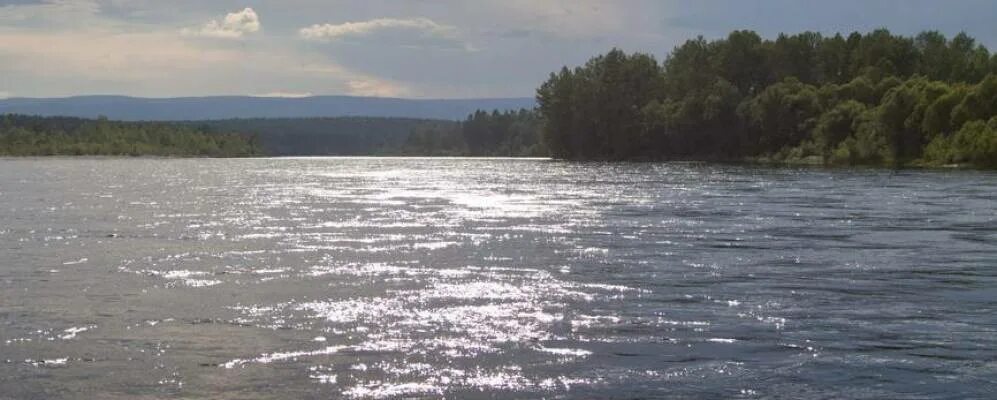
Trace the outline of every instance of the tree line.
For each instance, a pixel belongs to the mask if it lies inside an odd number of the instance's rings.
[[[503,111],[495,110],[491,112],[479,110],[469,116],[458,124],[444,126],[422,127],[413,130],[403,145],[396,149],[387,149],[389,153],[405,155],[450,156],[535,157],[546,157],[548,153],[541,140],[542,121],[538,113],[533,110],[522,109],[514,111]]]
[[[205,156],[218,157],[311,155],[504,156],[544,156],[548,154],[540,142],[541,119],[534,110],[496,111],[477,111],[462,121],[364,117],[244,119],[170,122],[126,122],[68,117],[43,117],[12,114],[0,115],[0,156],[103,155],[126,156]]]
[[[719,40],[692,39],[675,48],[661,64],[651,55],[614,49],[574,69],[562,68],[537,89],[538,113],[543,120],[542,141],[553,157],[570,159],[630,160],[635,159],[745,159],[833,164],[912,165],[968,164],[980,167],[997,167],[997,57],[964,32],[950,39],[937,32],[923,32],[914,37],[898,36],[884,29],[862,34],[825,36],[810,31],[766,41],[753,31],[736,31]]]
[[[259,155],[263,152],[253,135],[210,133],[187,125],[147,122],[126,122],[110,121],[105,118],[89,119],[62,117],[44,117],[8,114],[0,116],[0,156],[106,155],[123,156],[137,156],[141,155],[170,156],[235,157]]]
[[[256,136],[260,145],[269,156],[361,156],[394,154],[402,147],[414,132],[429,131],[447,131],[457,127],[458,123],[454,121],[404,118],[364,117],[331,117],[327,118],[258,118],[184,122],[184,124],[213,133],[240,132]]]
[[[279,155],[396,156],[548,156],[540,141],[541,120],[535,110],[477,111],[462,121],[375,117],[291,118],[266,118],[205,121],[189,121],[184,124],[212,133],[241,132],[255,135],[267,155]]]

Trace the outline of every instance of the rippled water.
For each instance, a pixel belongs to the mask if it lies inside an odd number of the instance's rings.
[[[994,398],[997,383],[997,174],[961,171],[799,170],[684,164],[580,164],[541,160],[357,159],[94,160],[90,159],[0,160],[0,398],[346,398],[369,399],[404,397],[515,398]]]

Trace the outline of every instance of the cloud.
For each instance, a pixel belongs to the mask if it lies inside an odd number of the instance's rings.
[[[663,56],[675,45],[694,36],[719,37],[734,29],[755,29],[769,38],[781,31],[817,30],[821,32],[863,30],[884,26],[898,33],[914,34],[923,29],[937,29],[951,36],[964,29],[992,48],[997,47],[994,0],[967,0],[943,3],[936,0],[845,0],[801,5],[795,0],[715,0],[692,2],[681,0],[447,0],[425,1],[370,0],[360,2],[337,0],[0,0],[0,90],[30,97],[82,94],[122,94],[159,97],[166,96],[240,94],[292,95],[305,93],[428,97],[529,96],[548,74],[564,65],[578,65],[614,46]]]
[[[629,33],[643,28],[643,19],[656,13],[656,9],[662,8],[660,0],[655,0],[648,4],[648,0],[631,0],[624,2],[610,2],[598,0],[506,0],[486,3],[478,7],[480,11],[494,18],[491,28],[505,29],[510,35],[524,37],[540,34],[547,37],[572,38],[590,38]]]
[[[215,50],[208,52],[187,44],[170,34],[154,33],[63,32],[15,33],[0,33],[0,41],[5,45],[0,50],[4,63],[5,71],[37,74],[52,78],[62,76],[84,80],[116,80],[133,81],[156,78],[167,72],[176,73],[174,67],[193,62],[204,66],[222,64],[234,64],[239,62],[241,56],[237,51]]]
[[[396,97],[409,95],[410,91],[406,88],[397,84],[385,81],[373,79],[358,79],[347,82],[347,86],[349,89],[349,94],[357,96],[384,97]]]
[[[48,23],[56,23],[71,26],[88,24],[100,11],[100,5],[94,0],[43,0],[45,1],[23,4],[17,3],[0,6],[0,23],[7,26],[20,25],[36,25]]]
[[[213,19],[200,28],[194,29],[188,28],[181,31],[185,36],[195,36],[224,39],[238,39],[247,34],[258,32],[261,26],[259,17],[253,9],[248,7],[240,11],[229,13],[221,20]]]
[[[262,94],[268,97],[292,97],[310,94],[408,95],[409,89],[403,84],[339,65],[324,54],[299,51],[276,44],[261,43],[257,46],[219,46],[183,39],[170,29],[157,32],[127,32],[102,30],[51,32],[7,32],[0,28],[0,70],[3,74],[0,84],[7,84],[2,90],[25,96],[47,97],[86,94],[122,94],[157,97],[180,96]]]
[[[419,48],[426,47],[449,49],[461,49],[470,51],[474,50],[473,46],[463,41],[456,27],[440,24],[430,19],[421,17],[407,19],[381,18],[358,22],[348,22],[340,24],[317,24],[299,29],[299,35],[302,39],[323,42],[345,41],[388,44]]]
[[[434,36],[451,36],[455,30],[455,27],[441,25],[427,18],[399,19],[384,18],[360,22],[349,22],[337,25],[331,24],[317,24],[300,30],[302,38],[321,40],[334,40],[340,38],[355,36],[366,36],[378,31],[399,29],[400,30],[413,30],[427,33]]]
[[[276,92],[272,92],[260,94],[254,94],[250,97],[273,98],[305,98],[314,96],[313,92],[292,92],[278,91]]]
[[[400,97],[412,95],[412,89],[408,85],[395,81],[380,78],[369,74],[357,72],[336,64],[319,63],[317,64],[304,64],[299,68],[299,72],[313,76],[334,76],[345,80],[342,91],[347,94],[357,96],[392,97]]]

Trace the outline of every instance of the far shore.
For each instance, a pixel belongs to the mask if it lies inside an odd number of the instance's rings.
[[[574,163],[635,164],[699,164],[734,165],[779,168],[797,168],[839,170],[845,169],[950,171],[954,170],[979,171],[990,171],[967,164],[955,164],[935,165],[920,163],[912,163],[900,166],[865,164],[846,165],[842,164],[829,164],[812,160],[774,160],[766,158],[719,159],[684,158],[680,159],[643,159],[621,160],[601,160],[593,159],[581,160],[561,159],[550,157],[509,157],[463,156],[367,155],[293,155],[233,157],[138,155],[72,155],[20,156],[0,155],[0,161],[49,160],[249,160],[253,159],[266,160],[297,160],[346,159],[450,160],[505,160],[528,161],[544,161]]]

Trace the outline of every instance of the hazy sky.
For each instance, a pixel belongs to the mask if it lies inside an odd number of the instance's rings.
[[[951,35],[964,30],[992,49],[997,47],[997,0],[733,0],[729,1],[579,0],[266,0],[0,0],[0,96],[42,97],[87,94],[119,94],[155,97],[215,95],[274,95],[339,94],[408,97],[528,97],[549,72],[565,64],[575,65],[614,46],[664,56],[672,47],[697,34],[715,39],[734,29],[753,29],[770,38],[781,31],[867,31],[881,26],[906,35],[930,28]]]

